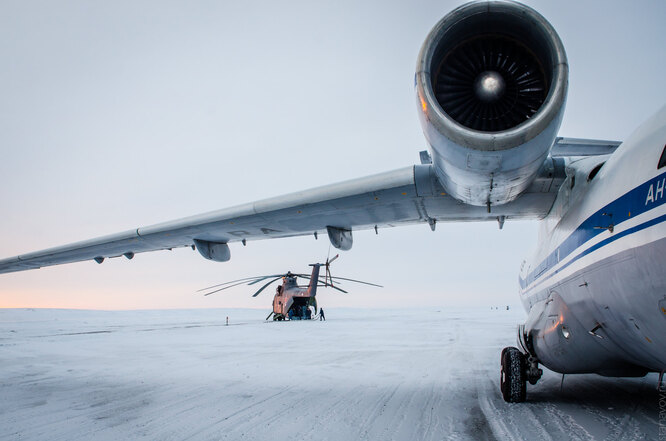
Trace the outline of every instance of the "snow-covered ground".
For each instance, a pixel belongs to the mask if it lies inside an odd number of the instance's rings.
[[[0,438],[15,440],[195,439],[262,440],[329,440],[554,439],[655,440],[659,438],[659,402],[655,374],[639,379],[611,379],[590,375],[566,377],[560,391],[561,376],[547,371],[539,384],[528,388],[528,403],[504,404],[498,390],[500,350],[515,343],[515,324],[524,320],[523,311],[478,309],[371,310],[329,309],[326,322],[263,322],[268,310],[209,310],[108,312],[61,310],[0,310]]]

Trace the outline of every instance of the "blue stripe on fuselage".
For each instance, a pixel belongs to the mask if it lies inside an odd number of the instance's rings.
[[[666,172],[629,191],[622,196],[603,207],[589,217],[545,259],[533,270],[528,274],[526,279],[519,278],[520,288],[524,289],[537,280],[543,274],[555,266],[562,260],[568,257],[572,252],[591,239],[608,230],[611,225],[615,227],[627,220],[660,206],[666,202]],[[593,246],[582,252],[568,263],[550,276],[554,275],[575,261],[584,256],[619,238],[648,227],[664,220],[664,215],[615,235]]]

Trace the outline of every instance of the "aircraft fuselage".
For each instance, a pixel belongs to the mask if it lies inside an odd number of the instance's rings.
[[[666,243],[666,166],[658,167],[666,139],[666,109],[665,107],[639,129],[611,155],[572,160],[567,164],[567,178],[561,188],[550,214],[542,221],[539,236],[540,247],[531,260],[523,263],[520,278],[520,298],[529,316],[519,336],[522,345],[547,367],[560,373],[596,373],[609,376],[633,376],[666,369],[666,274],[662,271]]]

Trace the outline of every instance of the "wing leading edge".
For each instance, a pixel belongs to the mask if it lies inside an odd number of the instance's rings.
[[[513,202],[495,208],[489,213],[486,208],[463,204],[445,193],[436,178],[431,164],[417,165],[356,179],[158,224],[0,260],[0,274],[93,259],[100,263],[106,258],[125,256],[130,259],[137,253],[198,245],[203,255],[201,244],[227,244],[232,242],[328,233],[333,245],[341,246],[330,234],[330,230],[348,232],[351,240],[351,231],[427,222],[434,228],[435,222],[499,220],[501,226],[505,219],[542,219],[551,208],[560,184],[565,175],[562,159],[552,159],[545,164],[540,174],[528,190]]]

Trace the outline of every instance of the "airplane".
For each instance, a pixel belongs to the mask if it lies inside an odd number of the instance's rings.
[[[518,347],[507,347],[501,353],[500,390],[506,402],[526,401],[526,383],[536,384],[542,374],[541,365],[561,374],[589,373],[617,377],[639,376],[659,371],[661,381],[666,364],[666,280],[663,255],[666,238],[666,189],[666,106],[660,110],[624,142],[558,137],[567,97],[569,64],[562,42],[552,25],[534,9],[516,2],[499,0],[464,4],[443,17],[428,34],[418,56],[414,83],[418,115],[429,149],[420,153],[421,164],[102,237],[0,260],[0,273],[28,270],[56,264],[121,257],[132,259],[136,253],[190,246],[206,259],[223,263],[231,258],[229,244],[251,240],[325,234],[336,249],[351,250],[355,231],[427,222],[432,230],[441,222],[494,221],[502,228],[507,220],[535,220],[541,225],[535,254],[523,262],[519,275],[520,297],[528,320],[518,328]]]
[[[254,298],[274,282],[282,280],[282,284],[277,286],[272,305],[274,310],[266,317],[267,321],[272,315],[274,321],[295,320],[310,320],[312,316],[311,306],[317,315],[317,287],[329,287],[344,293],[348,292],[334,285],[334,280],[339,282],[341,280],[373,286],[382,287],[380,285],[342,277],[332,276],[330,270],[330,264],[338,258],[339,253],[331,259],[327,259],[325,263],[312,263],[312,274],[296,274],[292,273],[255,276],[231,281],[207,287],[197,291],[202,292],[208,291],[203,295],[207,296],[242,284],[253,285],[271,278],[253,294]],[[299,286],[297,282],[298,277],[309,279],[309,285],[305,287]],[[320,269],[323,265],[325,269],[325,278],[321,280]]]

